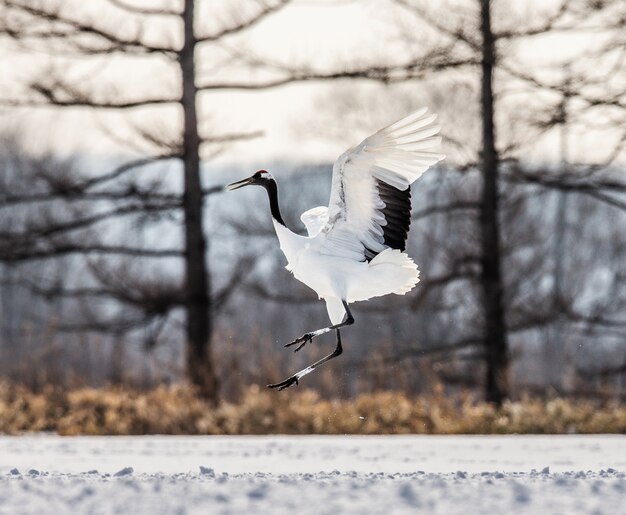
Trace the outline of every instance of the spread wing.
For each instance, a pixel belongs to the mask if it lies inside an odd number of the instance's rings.
[[[328,207],[324,206],[319,206],[308,210],[302,214],[300,218],[306,227],[309,237],[313,237],[320,233],[320,232],[327,224],[329,219],[328,212]]]
[[[436,136],[440,129],[434,122],[437,115],[428,115],[424,108],[380,130],[340,156],[334,164],[331,194],[328,211],[329,220],[323,230],[326,236],[322,252],[361,261],[371,259],[387,248],[404,250],[411,217],[410,185],[422,175],[426,170],[445,157],[432,150],[440,144],[441,138]]]

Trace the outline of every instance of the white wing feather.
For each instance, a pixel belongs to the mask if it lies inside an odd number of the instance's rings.
[[[319,206],[308,210],[301,214],[300,218],[306,227],[309,237],[317,236],[323,228],[327,225],[329,218],[328,211],[328,207],[324,206]]]
[[[376,180],[381,181],[403,192],[430,167],[445,157],[433,151],[440,143],[442,138],[435,136],[441,128],[433,124],[437,115],[426,115],[428,109],[424,108],[380,130],[340,156],[334,164],[331,194],[327,215],[329,220],[323,230],[327,234],[322,252],[361,261],[365,258],[366,249],[378,253],[385,249],[383,230],[387,223],[382,212],[386,205],[380,198]]]

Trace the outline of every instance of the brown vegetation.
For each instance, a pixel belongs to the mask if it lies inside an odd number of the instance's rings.
[[[249,388],[237,403],[223,402],[215,408],[186,386],[159,387],[146,392],[112,387],[103,389],[86,388],[67,391],[49,387],[38,393],[7,383],[0,383],[0,432],[10,434],[32,431],[49,431],[66,435],[186,434],[266,434],[271,433],[304,434],[450,434],[569,433],[626,433],[626,408],[621,404],[568,400],[556,398],[547,401],[534,398],[525,398],[516,402],[507,401],[499,408],[483,402],[476,402],[467,395],[451,398],[439,393],[426,396],[411,397],[391,391],[360,395],[355,400],[325,400],[309,389],[277,395],[255,386]]]

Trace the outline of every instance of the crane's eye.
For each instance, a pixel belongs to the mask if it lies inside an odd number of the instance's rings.
[[[252,177],[256,180],[266,180],[271,178],[271,175],[265,170],[258,170]]]

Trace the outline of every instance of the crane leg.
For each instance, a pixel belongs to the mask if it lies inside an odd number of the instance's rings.
[[[340,355],[343,351],[340,333],[340,329],[336,327],[337,342],[335,350],[330,354],[283,381],[275,384],[266,385],[270,388],[278,388],[279,391],[289,387],[294,384],[298,385],[301,378],[308,374],[321,365]]]
[[[285,345],[285,347],[288,347],[299,344],[294,352],[297,352],[303,348],[307,343],[311,342],[316,337],[326,333],[354,323],[354,318],[351,313],[347,302],[343,299],[342,303],[346,312],[346,315],[341,323],[324,328],[311,332],[306,333],[295,340]]]

